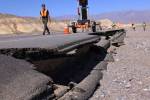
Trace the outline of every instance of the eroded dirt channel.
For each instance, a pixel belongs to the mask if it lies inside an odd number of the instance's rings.
[[[67,54],[49,55],[42,53],[42,55],[38,56],[36,56],[40,54],[35,53],[37,52],[31,54],[25,55],[26,53],[23,55],[21,57],[19,53],[17,53],[13,54],[5,52],[5,55],[8,54],[6,55],[12,54],[10,55],[16,59],[21,59],[25,60],[30,63],[34,65],[34,70],[44,74],[52,79],[50,83],[55,84],[55,87],[52,88],[57,89],[58,89],[57,85],[61,86],[59,87],[67,86],[68,88],[67,92],[68,91],[72,88],[77,84],[78,84],[83,80],[89,75],[91,71],[94,67],[105,59],[107,54],[108,54],[106,49],[93,45],[89,45],[91,46],[84,46],[74,52],[76,53],[71,54]],[[54,94],[51,98],[56,98]],[[55,91],[54,89],[53,92]],[[53,86],[52,84],[51,86]],[[51,93],[50,95],[52,95]]]

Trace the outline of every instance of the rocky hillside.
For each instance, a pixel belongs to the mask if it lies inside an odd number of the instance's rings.
[[[95,22],[100,23],[102,24],[100,25],[104,28],[112,28],[112,26],[113,22],[111,20],[107,19],[101,19],[103,20],[98,20]]]
[[[30,33],[38,33],[43,31],[43,25],[39,18],[29,17],[22,17],[13,15],[5,14],[0,14],[0,34],[15,34]],[[55,21],[53,20],[51,24],[48,24],[50,29],[52,30],[50,31],[59,32],[63,32],[64,28],[69,22],[70,21],[64,20],[65,21],[60,20]],[[97,22],[101,22],[103,27],[111,27],[112,23],[113,22],[107,19],[103,19],[105,20],[97,20]]]
[[[141,23],[145,21],[146,22],[150,22],[150,10],[136,11],[132,10],[130,11],[116,12],[104,13],[92,16],[92,18],[96,19],[100,19],[107,18],[115,22],[130,23]]]
[[[40,19],[39,18],[31,17],[23,17],[7,14],[1,14],[0,12],[0,34],[14,34],[31,33],[41,33],[43,30],[43,25]],[[70,23],[70,21],[68,21],[72,19],[68,19],[67,18],[63,19],[59,19],[55,18],[56,20],[53,19],[51,24],[49,23],[48,25],[51,31],[56,32],[63,32],[65,26],[69,23]],[[98,24],[100,22],[102,26],[104,29],[107,28],[111,28],[113,23],[109,18],[108,19],[106,15],[105,17],[101,18],[98,19],[98,18],[99,17],[95,18]],[[73,19],[72,20],[76,20],[76,18]]]
[[[0,34],[13,34],[28,33],[32,33],[41,32],[43,30],[43,26],[41,21],[37,18],[27,17],[21,17],[13,15],[5,14],[0,14]],[[62,22],[52,21],[51,25],[50,23],[49,26],[52,31],[63,31],[64,25],[65,27],[65,22]]]
[[[115,22],[128,23],[142,23],[143,21],[148,22],[150,23],[150,10],[143,10],[139,11],[133,10],[128,10],[130,11],[111,12],[103,13],[94,15],[90,15],[89,18],[92,19],[96,20],[103,19],[109,19]],[[78,18],[78,16],[72,15],[66,15],[64,16],[56,17],[56,19],[61,20],[66,19],[73,20]]]

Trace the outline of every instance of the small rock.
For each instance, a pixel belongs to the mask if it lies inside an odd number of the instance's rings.
[[[124,96],[119,96],[119,98],[118,96],[116,100],[126,100],[126,97]]]
[[[119,59],[115,59],[116,62],[121,61]]]
[[[140,85],[144,84],[140,81],[136,83],[140,84],[138,85]]]
[[[128,80],[131,81],[134,79],[132,78],[130,79]]]
[[[146,52],[150,52],[150,47],[148,47],[143,50]]]
[[[106,96],[106,93],[105,92],[101,90],[101,95],[99,96],[104,97]]]
[[[142,90],[147,91],[150,90],[146,88]]]
[[[131,86],[132,85],[128,82],[125,86],[125,88],[130,88]]]
[[[122,85],[126,83],[125,79],[124,81],[123,81],[115,79],[112,81],[120,85]]]
[[[150,86],[149,86],[145,88],[144,87],[143,91],[148,92],[150,92]]]
[[[128,70],[127,69],[125,66],[123,69],[122,67],[123,71],[124,71]]]

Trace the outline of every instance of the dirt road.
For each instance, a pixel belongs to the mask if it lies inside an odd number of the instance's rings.
[[[125,45],[116,49],[117,54],[114,54],[114,56],[115,62],[113,62],[109,63],[107,71],[102,72],[104,73],[103,79],[100,82],[100,86],[93,96],[90,100],[150,100],[150,30],[148,30],[145,32],[140,28],[135,31],[129,30],[127,32],[127,36],[125,40]]]

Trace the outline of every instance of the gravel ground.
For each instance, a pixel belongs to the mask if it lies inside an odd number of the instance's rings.
[[[117,54],[114,54],[114,56],[115,62],[113,62],[109,63],[107,71],[104,71],[103,73],[104,75],[102,80],[100,81],[100,85],[101,85],[94,94],[92,98],[89,99],[92,100],[150,100],[150,30],[148,30],[145,32],[142,31],[144,30],[139,29],[135,32],[129,29],[127,32],[127,36],[125,40],[125,45],[118,48],[116,48],[116,50]]]

